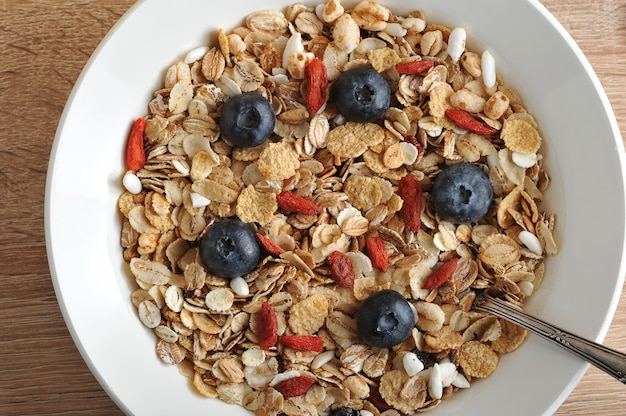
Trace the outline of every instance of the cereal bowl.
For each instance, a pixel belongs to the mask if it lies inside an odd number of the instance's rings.
[[[121,178],[126,170],[124,156],[130,121],[146,113],[146,105],[162,84],[166,69],[201,45],[216,45],[218,29],[230,30],[242,24],[245,17],[256,10],[284,10],[291,1],[237,2],[236,7],[217,9],[211,3],[198,0],[177,1],[176,7],[164,0],[138,2],[114,28],[90,60],[67,103],[54,143],[46,191],[46,237],[52,276],[61,309],[81,354],[103,387],[124,412],[137,415],[180,411],[249,414],[242,407],[199,396],[175,366],[164,365],[155,353],[155,334],[143,325],[130,298],[136,288],[120,247],[121,220],[117,205],[123,190]],[[559,23],[536,1],[509,0],[505,7],[496,0],[473,4],[459,0],[410,2],[380,1],[400,17],[419,9],[430,23],[466,29],[468,50],[491,53],[500,78],[520,94],[526,109],[535,117],[544,141],[540,151],[551,181],[542,201],[542,211],[556,214],[555,236],[560,252],[546,261],[546,272],[541,287],[524,302],[526,311],[587,338],[602,340],[613,316],[623,279],[625,201],[622,141],[606,96],[586,59]],[[556,410],[582,376],[588,365],[531,335],[517,351],[502,355],[495,372],[485,380],[478,380],[432,409],[432,413],[497,414],[548,414]],[[76,175],[77,160],[91,160],[88,169]],[[154,36],[154,24],[165,29],[165,35]],[[358,2],[342,1],[347,10]],[[95,159],[92,149],[99,149]]]

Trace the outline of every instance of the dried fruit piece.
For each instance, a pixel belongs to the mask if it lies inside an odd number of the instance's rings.
[[[282,394],[286,398],[295,397],[306,393],[315,382],[316,381],[314,378],[306,376],[296,376],[283,381],[275,385],[274,388]]]
[[[311,335],[293,335],[289,336],[284,336],[280,338],[279,342],[284,345],[291,348],[301,351],[310,351],[321,352],[323,348],[324,344],[323,339],[317,336]]]
[[[270,239],[266,237],[259,233],[256,233],[256,236],[262,248],[269,254],[274,257],[278,257],[286,251],[284,250]]]
[[[445,109],[445,115],[453,121],[460,127],[468,130],[474,133],[484,135],[489,135],[497,133],[497,130],[486,123],[475,118],[471,114],[466,111],[457,109]]]
[[[396,65],[396,70],[401,74],[408,74],[406,75],[415,74],[423,74],[429,71],[434,65],[434,60],[415,60],[412,61],[400,63]]]
[[[327,259],[328,263],[331,267],[332,276],[336,284],[343,287],[352,288],[354,287],[354,283],[355,277],[351,261],[347,255],[337,250],[335,250]]]
[[[284,191],[276,196],[279,207],[285,211],[298,213],[306,215],[314,215],[322,213],[322,208],[313,202],[291,191]]]
[[[436,270],[427,277],[422,287],[425,289],[436,289],[448,280],[452,275],[456,269],[459,259],[460,258],[454,257],[446,262]]]
[[[383,239],[379,237],[368,237],[366,240],[366,248],[368,256],[372,262],[373,267],[384,272],[388,270],[388,256],[386,247]]]
[[[146,158],[144,150],[143,135],[145,127],[145,120],[142,118],[137,118],[133,124],[128,138],[126,150],[126,165],[129,170],[137,171],[143,168],[146,162]]]
[[[264,350],[267,350],[275,345],[278,339],[278,323],[276,313],[268,302],[263,302],[258,313],[258,318],[256,334],[259,346]]]
[[[317,113],[325,104],[327,97],[328,77],[326,67],[322,61],[316,58],[311,61],[306,67],[305,72],[307,83],[306,101],[307,105],[307,111],[311,114]]]
[[[411,231],[419,231],[421,223],[422,199],[422,190],[420,182],[415,175],[410,174],[403,177],[399,183],[398,192],[403,201],[403,204],[400,212],[405,224],[406,228]]]

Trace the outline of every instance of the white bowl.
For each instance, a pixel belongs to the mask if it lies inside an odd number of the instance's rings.
[[[121,192],[122,156],[130,120],[144,113],[151,94],[160,84],[164,69],[196,46],[207,44],[219,28],[229,29],[240,23],[247,13],[260,9],[283,9],[289,2],[276,0],[235,2],[228,8],[203,0],[144,0],[135,5],[107,36],[89,62],[74,89],[60,123],[51,156],[46,193],[46,237],[50,267],[59,303],[69,328],[81,354],[105,390],[126,413],[140,415],[185,412],[240,415],[248,414],[240,408],[198,397],[175,368],[163,365],[154,353],[154,335],[140,324],[129,298],[131,286],[119,243],[119,220],[116,203]],[[549,259],[544,286],[526,303],[528,312],[591,339],[602,341],[616,308],[624,274],[625,199],[622,138],[606,97],[592,69],[570,36],[537,0],[484,0],[476,3],[463,0],[423,0],[418,2],[381,0],[399,15],[420,8],[430,21],[467,29],[470,50],[490,50],[504,79],[520,92],[528,109],[538,121],[545,140],[545,155],[552,182],[546,197],[549,212],[558,213],[557,239],[562,249],[557,257]],[[491,414],[532,415],[551,413],[561,404],[582,376],[588,365],[532,335],[518,351],[504,356],[495,374],[438,407],[432,414],[487,415]],[[344,1],[345,6],[355,5],[355,1]]]

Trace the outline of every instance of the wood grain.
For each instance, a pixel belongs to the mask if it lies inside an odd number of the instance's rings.
[[[58,122],[73,85],[91,54],[104,36],[134,1],[128,0],[0,0],[0,41],[2,56],[0,67],[0,101],[3,113],[0,134],[0,179],[2,183],[0,202],[0,358],[0,415],[118,415],[123,414],[102,389],[81,358],[64,323],[53,289],[48,268],[44,238],[44,192],[48,159]],[[567,29],[586,55],[605,89],[620,124],[622,135],[626,138],[626,3],[622,0],[543,0],[544,4]],[[597,370],[590,369],[556,415],[606,415],[625,414],[626,396],[624,386]],[[614,320],[605,341],[607,346],[626,351],[626,294],[623,294]]]

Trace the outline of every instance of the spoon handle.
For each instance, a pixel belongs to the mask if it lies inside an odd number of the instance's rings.
[[[476,297],[474,304],[475,309],[482,310],[509,321],[528,330],[541,337],[555,343],[607,373],[626,385],[626,354],[614,350],[592,341],[585,339],[525,313],[519,308],[505,301],[486,295]]]

